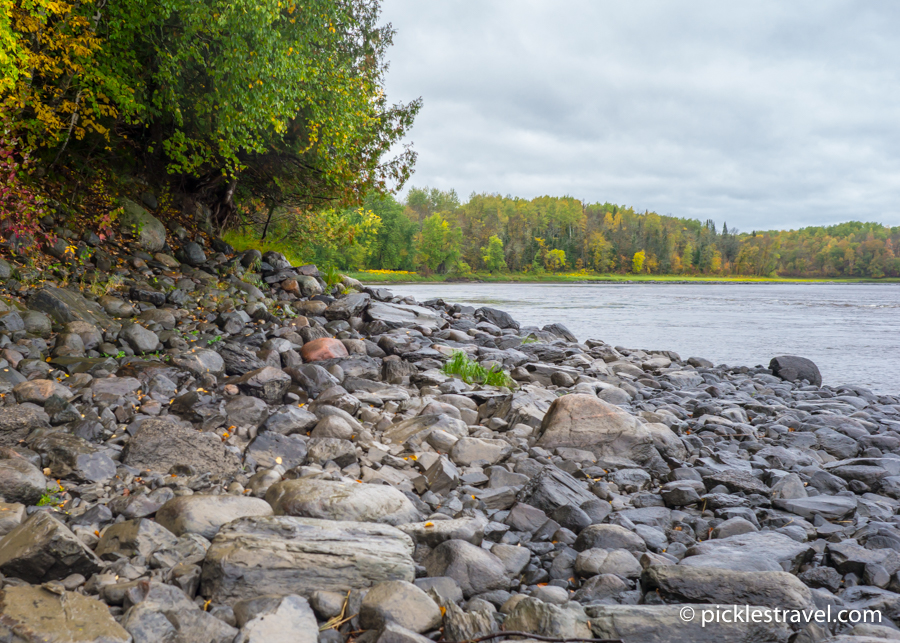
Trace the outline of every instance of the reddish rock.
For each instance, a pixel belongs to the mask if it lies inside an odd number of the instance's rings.
[[[288,279],[280,283],[281,287],[284,291],[295,294],[300,292],[299,286],[298,282],[294,279]]]
[[[348,357],[349,353],[343,343],[339,340],[332,338],[319,338],[307,343],[302,347],[301,356],[305,362],[319,361],[328,359]]]

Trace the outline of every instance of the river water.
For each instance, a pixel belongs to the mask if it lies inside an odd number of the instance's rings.
[[[825,385],[851,384],[890,394],[900,393],[900,284],[490,284],[418,284],[389,286],[394,293],[403,296],[410,295],[421,301],[438,297],[453,303],[494,307],[508,311],[522,324],[538,326],[558,322],[565,324],[581,341],[594,337],[615,346],[676,351],[683,359],[693,356],[708,358],[717,364],[740,365],[767,365],[772,356],[787,354],[806,356],[818,365]]]

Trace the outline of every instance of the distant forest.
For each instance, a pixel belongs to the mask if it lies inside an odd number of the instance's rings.
[[[900,257],[895,257],[894,248],[900,241],[900,228],[853,221],[831,226],[806,227],[799,230],[741,232],[727,224],[666,216],[609,203],[586,204],[569,197],[512,198],[489,194],[474,194],[463,204],[454,191],[412,187],[403,203],[390,196],[369,198],[361,210],[342,212],[343,229],[353,237],[353,248],[335,246],[317,251],[318,259],[347,268],[414,270],[424,273],[517,272],[568,272],[585,270],[599,273],[741,275],[799,277],[900,277]]]

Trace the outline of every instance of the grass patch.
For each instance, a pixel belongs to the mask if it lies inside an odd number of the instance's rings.
[[[507,372],[495,366],[489,370],[472,360],[462,351],[455,351],[451,358],[441,369],[444,374],[458,377],[468,384],[482,384],[492,386],[515,388],[515,383]]]
[[[309,263],[297,253],[295,247],[286,242],[270,241],[271,240],[262,241],[252,232],[244,230],[230,230],[225,232],[222,238],[239,252],[242,252],[249,249],[256,249],[263,253],[270,251],[278,252],[284,255],[287,261],[293,266],[300,266]]]

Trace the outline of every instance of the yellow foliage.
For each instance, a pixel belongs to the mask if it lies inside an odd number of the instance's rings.
[[[84,15],[92,12],[93,0],[85,0],[77,4],[61,0],[14,0],[0,16],[0,102],[5,113],[17,115],[30,144],[54,146],[69,135],[81,140],[90,131],[106,136],[107,128],[98,121],[102,118],[116,116],[117,112],[107,96],[98,90],[94,57],[102,45],[94,30],[95,24]]]

